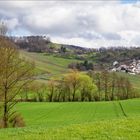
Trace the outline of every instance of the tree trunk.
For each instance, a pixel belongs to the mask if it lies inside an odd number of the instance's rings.
[[[52,102],[53,100],[54,88],[52,87],[51,91],[50,100],[48,101]]]
[[[26,100],[27,102],[28,100],[28,93],[26,89],[25,94],[26,98],[25,96]]]
[[[73,100],[72,101],[76,100],[75,99],[75,95],[76,89],[74,87],[73,96]]]
[[[108,92],[107,81],[105,84],[105,101],[109,100],[108,99]]]
[[[61,92],[59,92],[57,100],[59,103],[60,100]]]
[[[115,87],[113,83],[112,87],[111,98],[111,100],[114,100],[114,89]]]
[[[4,128],[7,128],[8,126],[8,112],[7,99],[7,92],[5,90],[4,103],[4,114],[3,118],[4,124]]]

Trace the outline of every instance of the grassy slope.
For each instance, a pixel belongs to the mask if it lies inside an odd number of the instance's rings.
[[[27,127],[23,128],[13,129],[5,129],[0,130],[0,139],[7,140],[13,140],[17,139],[24,140],[31,139],[29,140],[46,139],[50,140],[52,139],[56,140],[71,139],[90,139],[105,140],[110,139],[115,140],[136,140],[140,139],[140,99],[135,99],[133,100],[121,101],[125,111],[129,118],[125,118],[117,102],[100,102],[92,103],[88,102],[80,103],[26,103],[20,103],[17,107],[23,115],[26,121]]]
[[[21,56],[25,57],[27,60],[34,61],[36,66],[36,72],[40,74],[39,78],[45,78],[43,79],[47,78],[46,79],[50,77],[51,76],[60,76],[62,74],[67,72],[68,70],[68,64],[69,64],[73,62],[79,62],[79,60],[73,59],[68,59],[57,57],[53,55],[47,55],[44,53],[31,53],[23,51],[21,51]]]

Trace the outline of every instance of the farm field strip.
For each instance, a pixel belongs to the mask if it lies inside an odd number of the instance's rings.
[[[112,103],[114,111],[117,117],[118,118],[119,118],[119,114],[117,108],[117,106],[115,102]]]
[[[56,111],[61,109],[62,107],[61,103],[60,105],[53,110],[54,109],[49,109],[48,107],[48,111],[46,108],[47,112],[44,110],[42,112],[39,117],[35,119],[35,121],[40,119],[44,119],[48,118],[51,114],[52,113],[55,111],[56,113]]]
[[[118,101],[112,101],[110,102],[78,102],[50,103],[20,103],[17,107],[17,108],[21,113],[25,119],[27,127],[28,126],[41,124],[39,125],[55,126],[73,124],[89,122],[100,120],[116,119],[120,119],[125,118],[125,117],[122,112],[118,103]],[[131,100],[121,101],[121,103],[128,117],[132,117],[137,116],[135,117],[140,117],[140,100],[138,99],[133,99]]]
[[[90,116],[89,122],[93,121],[96,117],[96,113],[98,112],[98,107],[99,106],[95,105],[94,111],[95,112],[91,113],[91,118]]]
[[[117,117],[118,118],[122,118],[123,117],[122,110],[121,110],[119,105],[117,104],[119,103],[114,101],[112,104],[113,105],[113,109]]]
[[[134,116],[139,116],[140,112],[140,101],[139,100],[135,100],[135,102],[132,101],[134,100],[129,100],[129,103],[124,101],[122,101],[122,104],[125,111],[128,117],[131,116],[129,117]]]
[[[56,102],[52,103],[40,102],[28,103],[30,102],[19,103],[17,106],[17,110],[19,110],[23,116],[26,122],[26,127],[22,128],[18,128],[0,129],[0,140],[14,140],[18,139],[23,140],[42,140],[46,139],[51,140],[64,140],[68,139],[77,140],[85,139],[90,140],[96,139],[97,140],[139,140],[140,136],[140,99],[131,99],[127,100],[120,101],[128,117],[124,117],[118,101],[98,102],[62,102],[60,103]]]

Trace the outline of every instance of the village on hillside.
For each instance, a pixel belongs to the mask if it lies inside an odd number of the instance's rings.
[[[135,75],[138,74],[140,74],[140,60],[137,60],[133,59],[133,61],[131,63],[127,64],[122,64],[117,61],[113,62],[113,69],[112,67],[111,71],[120,72],[124,72]]]

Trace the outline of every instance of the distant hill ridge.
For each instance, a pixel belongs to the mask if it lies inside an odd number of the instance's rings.
[[[61,47],[65,47],[70,49],[79,50],[88,50],[88,48],[80,47],[82,46],[71,45],[63,44],[53,43],[49,37],[45,36],[29,36],[17,37],[11,36],[13,37],[9,37],[12,41],[16,43],[21,49],[26,49],[30,51],[37,52],[41,51],[39,52],[48,51],[50,49],[60,49]]]
[[[140,58],[140,47],[138,47],[132,46],[128,48],[123,46],[115,47],[113,46],[108,48],[102,47],[97,49],[93,48],[91,49],[78,46],[72,45],[63,44],[53,43],[49,37],[45,36],[25,36],[23,37],[9,37],[15,44],[19,46],[19,48],[23,49],[29,52],[40,52],[58,55],[58,56],[68,58],[74,58],[82,60],[86,60],[93,61],[102,65],[107,64],[112,65],[113,62],[116,61],[123,63],[133,62],[133,59],[139,60]]]

